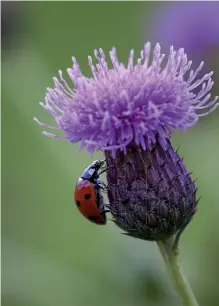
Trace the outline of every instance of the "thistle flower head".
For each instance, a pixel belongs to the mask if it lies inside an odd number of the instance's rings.
[[[180,129],[185,130],[195,124],[199,118],[213,112],[219,104],[215,102],[217,98],[210,100],[211,96],[210,91],[213,84],[211,77],[213,72],[199,77],[204,62],[195,70],[190,70],[192,62],[188,60],[183,49],[175,50],[171,46],[169,55],[165,62],[165,56],[161,52],[160,44],[156,44],[155,49],[151,52],[151,43],[146,43],[135,65],[134,62],[134,51],[131,49],[127,65],[120,63],[117,57],[115,47],[110,52],[110,58],[113,66],[109,69],[103,49],[95,50],[94,54],[97,60],[97,65],[93,64],[92,58],[88,57],[89,65],[93,76],[89,79],[83,75],[75,58],[73,56],[73,67],[67,70],[70,78],[74,85],[73,90],[62,76],[62,71],[59,71],[60,80],[54,77],[54,88],[47,90],[45,102],[40,105],[53,116],[56,123],[54,127],[43,124],[36,119],[38,123],[48,128],[54,128],[65,132],[63,137],[72,143],[80,141],[81,146],[91,153],[96,150],[111,150],[115,153],[117,149],[124,151],[131,142],[141,146],[144,151],[155,142],[155,132],[159,135],[160,141],[165,143],[165,135],[163,127],[170,132],[174,129]],[[47,136],[61,138],[58,136],[44,132]]]

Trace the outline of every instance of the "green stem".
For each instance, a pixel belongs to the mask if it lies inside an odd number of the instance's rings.
[[[198,306],[198,304],[189,284],[187,280],[184,275],[180,266],[178,252],[177,252],[171,248],[170,247],[167,242],[162,241],[158,241],[157,244],[161,254],[166,264],[167,268],[169,272],[174,285],[178,293],[181,298],[183,306]]]

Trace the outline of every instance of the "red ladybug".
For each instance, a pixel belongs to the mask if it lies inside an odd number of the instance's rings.
[[[107,210],[105,210],[105,205],[103,197],[101,194],[100,189],[105,190],[106,187],[104,183],[103,184],[99,178],[99,175],[107,170],[105,169],[99,173],[98,172],[104,165],[105,161],[100,160],[96,160],[84,170],[78,181],[76,186],[74,195],[76,204],[79,210],[83,216],[89,220],[94,223],[103,225],[107,223],[106,214]]]

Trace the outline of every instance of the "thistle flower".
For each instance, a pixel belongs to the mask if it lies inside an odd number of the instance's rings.
[[[203,61],[196,70],[190,70],[192,62],[188,61],[183,49],[175,50],[171,46],[169,55],[166,61],[159,44],[156,45],[152,55],[150,43],[146,43],[135,65],[134,62],[134,50],[130,52],[127,66],[119,62],[114,47],[110,52],[112,67],[108,67],[104,52],[100,49],[93,51],[98,63],[94,65],[89,55],[88,60],[92,74],[92,78],[84,77],[75,58],[73,56],[73,67],[67,70],[70,78],[74,85],[74,90],[70,87],[59,70],[60,80],[54,78],[54,88],[47,90],[45,104],[40,103],[42,107],[50,113],[55,120],[55,126],[48,126],[35,119],[41,125],[63,131],[65,136],[58,136],[44,132],[48,137],[63,138],[72,143],[81,142],[80,148],[84,148],[92,154],[95,150],[103,150],[108,167],[107,174],[109,205],[115,223],[119,226],[129,235],[148,240],[161,240],[176,234],[177,238],[195,213],[197,203],[195,185],[178,154],[172,148],[169,135],[176,129],[184,130],[196,124],[200,117],[210,114],[218,107],[217,98],[210,100],[210,91],[213,85],[211,77],[213,72],[197,78],[203,66]]]

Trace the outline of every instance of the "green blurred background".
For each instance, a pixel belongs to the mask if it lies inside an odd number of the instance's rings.
[[[71,145],[66,142],[50,139],[41,134],[41,128],[32,121],[35,115],[42,121],[50,123],[51,119],[39,106],[38,102],[43,101],[47,85],[52,87],[52,77],[57,75],[58,68],[64,71],[71,66],[71,56],[76,56],[84,73],[90,75],[86,56],[93,54],[93,49],[101,47],[107,52],[112,46],[116,46],[121,60],[126,61],[131,47],[138,52],[146,40],[154,41],[150,34],[150,21],[155,10],[159,9],[160,3],[125,3],[35,2],[11,3],[3,3],[4,31],[2,35],[2,257],[3,261],[2,305],[7,306],[80,306],[85,305],[94,306],[175,305],[180,304],[174,292],[155,243],[145,242],[121,235],[120,230],[109,221],[107,226],[100,227],[86,221],[78,212],[73,199],[74,186],[82,170],[92,161],[86,152],[76,153],[77,145]],[[181,242],[181,255],[184,268],[200,304],[213,306],[219,305],[218,264],[219,254],[218,233],[219,194],[218,190],[219,156],[219,111],[210,116],[202,119],[197,126],[185,133],[177,133],[173,138],[174,145],[178,146],[188,168],[198,180],[199,193],[202,197],[197,215],[184,233]],[[94,154],[93,159],[100,158],[102,154]]]

